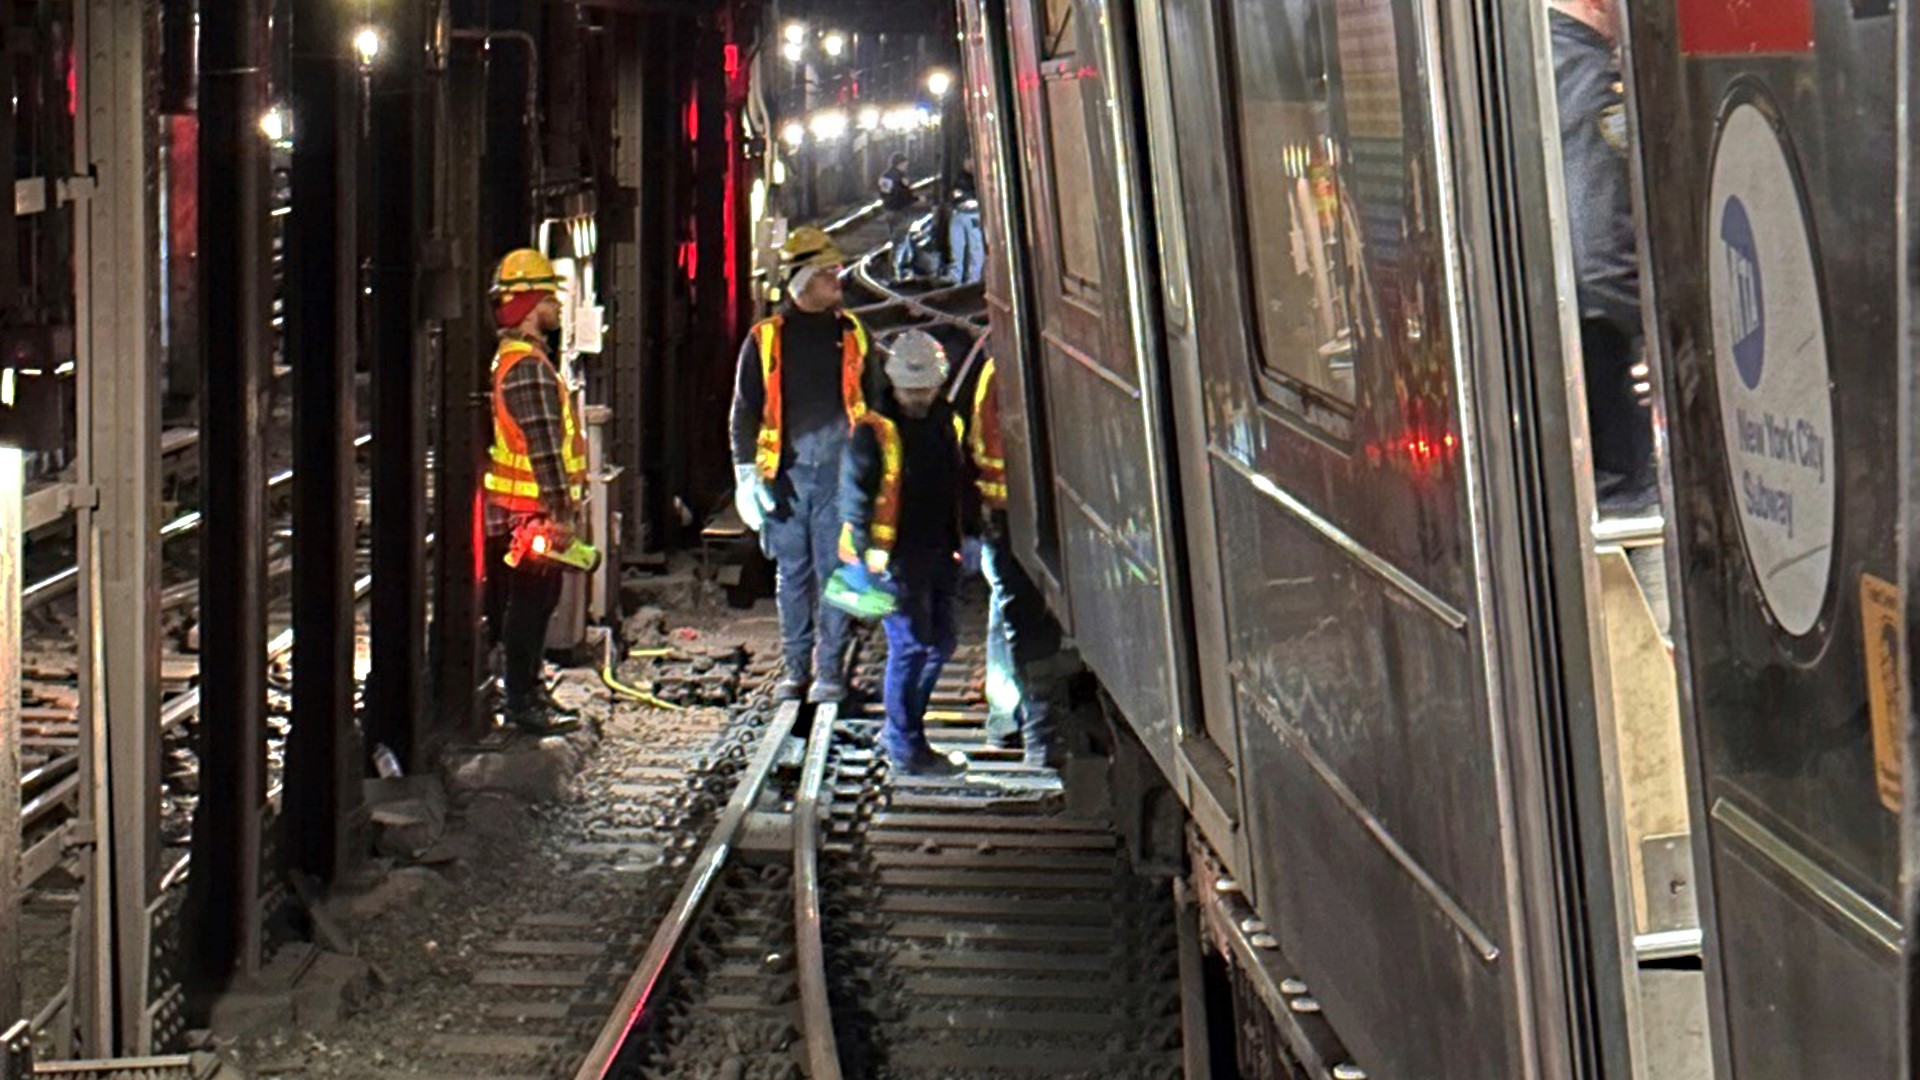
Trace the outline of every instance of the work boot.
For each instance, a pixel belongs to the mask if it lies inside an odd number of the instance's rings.
[[[1024,749],[1024,740],[1021,730],[1016,726],[1003,730],[995,730],[995,725],[989,723],[987,728],[986,745],[994,749],[1010,751]]]
[[[580,716],[580,709],[563,704],[553,695],[551,687],[543,685],[540,691],[540,699],[541,703],[551,715],[561,719],[570,720],[578,720]]]
[[[537,736],[558,735],[573,731],[581,727],[578,718],[557,716],[550,712],[544,702],[536,701],[508,705],[505,716],[507,724],[526,734]]]
[[[811,703],[821,704],[826,703],[838,704],[846,699],[847,689],[844,683],[838,680],[819,679],[815,681],[807,695],[807,700]]]
[[[903,775],[932,778],[953,778],[967,773],[967,765],[953,760],[924,743],[906,754],[897,754],[891,750],[886,751],[894,769]]]
[[[810,680],[806,677],[790,673],[782,676],[775,689],[775,699],[780,702],[801,701],[807,697]]]

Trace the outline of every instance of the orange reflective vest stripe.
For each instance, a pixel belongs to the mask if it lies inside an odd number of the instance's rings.
[[[767,480],[776,479],[781,464],[783,441],[782,375],[783,317],[774,316],[757,324],[751,332],[757,344],[764,388],[763,414],[756,442],[755,465],[760,475]],[[867,412],[862,384],[869,341],[864,325],[852,313],[842,312],[841,316],[846,327],[842,337],[841,383],[844,404],[850,423],[857,423]]]
[[[1005,506],[1008,497],[1002,432],[995,384],[996,368],[994,359],[987,358],[975,389],[969,445],[969,450],[976,469],[976,487],[986,507],[992,509]]]
[[[856,428],[864,426],[874,431],[880,457],[880,474],[868,531],[868,546],[865,552],[857,551],[851,523],[843,523],[837,552],[842,562],[864,561],[869,569],[877,573],[885,571],[897,540],[904,464],[903,444],[896,425],[888,417],[869,412],[855,422]],[[951,417],[956,445],[964,438],[963,421],[957,413]]]
[[[587,449],[584,435],[575,418],[571,394],[543,350],[525,339],[503,338],[493,362],[492,393],[494,436],[483,486],[487,501],[514,513],[540,513],[547,509],[532,463],[526,434],[507,407],[503,390],[506,376],[515,365],[531,357],[544,367],[555,383],[560,397],[564,436],[561,451],[570,500],[577,502],[584,497],[587,471]]]

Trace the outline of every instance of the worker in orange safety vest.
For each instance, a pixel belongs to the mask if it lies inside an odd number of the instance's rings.
[[[778,314],[753,326],[740,350],[731,415],[731,440],[736,483],[735,504],[745,525],[760,534],[762,549],[777,563],[777,597],[785,666],[777,693],[782,700],[841,701],[846,692],[844,671],[848,621],[846,613],[820,602],[829,576],[835,567],[838,526],[836,495],[841,459],[852,426],[865,412],[879,381],[868,365],[869,336],[859,319],[842,307],[842,252],[824,230],[806,225],[793,230],[782,249],[788,303]]]
[[[563,581],[558,566],[540,559],[508,560],[516,530],[540,530],[555,547],[563,547],[579,521],[587,474],[586,441],[574,410],[571,391],[552,359],[545,336],[560,327],[559,282],[552,263],[536,249],[518,249],[506,255],[498,266],[492,290],[499,340],[492,366],[492,443],[483,484],[485,525],[486,609],[490,643],[502,647],[506,723],[534,735],[552,734],[576,727],[579,720],[554,702],[541,676],[548,624],[561,596]]]

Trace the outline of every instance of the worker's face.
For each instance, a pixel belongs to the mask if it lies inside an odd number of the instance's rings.
[[[1561,0],[1562,5],[1570,10],[1609,41],[1618,41],[1620,28],[1616,0]]]
[[[843,297],[843,289],[840,277],[841,267],[833,266],[820,269],[809,276],[802,291],[793,298],[796,305],[807,311],[823,311],[839,306]]]
[[[895,387],[893,393],[905,416],[917,419],[926,417],[939,394],[938,388],[905,388]]]
[[[561,329],[562,307],[556,295],[548,294],[539,304],[536,309],[541,331],[550,333]]]

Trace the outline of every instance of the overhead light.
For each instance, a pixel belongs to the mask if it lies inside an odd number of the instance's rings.
[[[880,125],[882,118],[881,109],[869,105],[860,111],[858,125],[861,130],[872,130]]]
[[[782,131],[782,139],[791,148],[798,149],[804,141],[806,132],[805,126],[796,120],[785,125]]]
[[[365,26],[358,30],[353,39],[353,45],[362,66],[371,66],[377,58],[382,48],[382,37],[378,29],[372,26]]]
[[[839,58],[845,50],[846,42],[845,36],[837,32],[826,34],[822,41],[822,48],[829,57]]]
[[[785,28],[784,33],[784,38],[787,43],[796,46],[804,43],[806,36],[806,28],[804,24],[799,22],[789,22]]]
[[[951,76],[945,71],[936,69],[927,76],[926,85],[931,94],[936,98],[944,98],[951,88],[952,82]]]
[[[792,42],[788,42],[782,46],[782,54],[788,62],[796,64],[800,62],[804,54],[803,45]]]
[[[259,122],[259,128],[269,141],[277,144],[288,139],[290,125],[288,114],[282,108],[275,106],[263,113]]]
[[[809,129],[815,139],[823,142],[836,140],[845,136],[849,125],[848,116],[841,110],[825,110],[814,115],[809,122]]]

